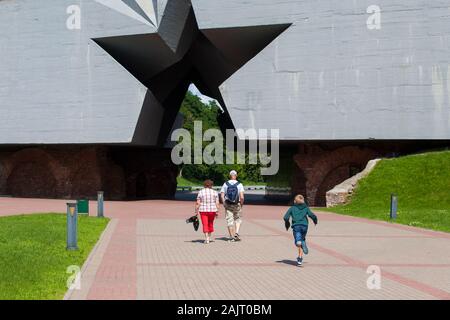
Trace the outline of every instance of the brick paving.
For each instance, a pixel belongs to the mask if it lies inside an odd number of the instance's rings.
[[[308,237],[310,252],[301,268],[295,266],[296,252],[290,232],[285,232],[281,217],[288,207],[249,205],[244,207],[245,218],[241,233],[244,240],[240,243],[229,243],[224,240],[226,229],[223,212],[216,224],[216,241],[206,246],[201,242],[202,234],[193,230],[191,225],[186,225],[184,221],[193,211],[193,203],[178,201],[141,201],[137,202],[106,202],[105,212],[112,220],[83,269],[81,290],[67,292],[66,299],[304,299],[450,299],[450,234],[382,222],[318,212],[319,223],[317,227],[311,226]],[[37,212],[65,211],[65,201],[54,200],[10,199],[0,199],[0,215],[6,215]],[[369,265],[378,265],[381,269],[381,290],[368,290],[366,283],[369,276],[366,272]],[[97,204],[91,203],[93,214]]]

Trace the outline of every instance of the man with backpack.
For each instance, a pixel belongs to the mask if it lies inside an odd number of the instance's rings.
[[[221,199],[224,205],[225,209],[225,214],[230,237],[229,242],[241,241],[239,233],[240,227],[242,223],[242,207],[244,203],[244,186],[237,179],[237,172],[234,170],[230,172],[230,180],[225,183],[222,187],[221,192]]]

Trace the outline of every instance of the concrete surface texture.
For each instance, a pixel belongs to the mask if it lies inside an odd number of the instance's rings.
[[[192,215],[193,203],[181,201],[144,201],[140,202],[106,202],[105,212],[112,220],[83,268],[81,290],[69,291],[65,299],[253,299],[257,300],[274,299],[450,299],[450,234],[416,228],[319,212],[319,226],[310,226],[308,240],[310,251],[302,268],[295,266],[296,251],[294,247],[291,232],[285,232],[281,218],[288,207],[268,206],[244,206],[244,225],[241,232],[243,241],[239,243],[229,243],[224,240],[226,227],[222,211],[216,225],[216,241],[208,245],[202,244],[202,234],[194,231],[191,225],[186,225],[185,219]],[[0,215],[65,210],[65,201],[45,200],[0,199]],[[367,283],[371,274],[366,272],[371,265],[380,268],[380,289],[368,289]],[[96,203],[91,203],[93,215]]]
[[[375,4],[369,1],[337,0],[322,1],[272,0],[170,0],[146,2],[134,0],[118,1],[96,0],[49,0],[42,4],[32,0],[0,1],[0,37],[1,41],[0,80],[0,144],[61,143],[129,143],[151,146],[164,144],[177,116],[179,106],[190,83],[195,83],[203,93],[219,100],[227,112],[227,118],[237,128],[280,129],[280,139],[286,140],[450,139],[449,83],[450,23],[448,16],[448,2],[444,0],[425,1],[380,0]]]
[[[245,25],[284,23],[293,24],[264,50],[226,81],[220,88],[235,125],[240,128],[280,128],[282,139],[292,140],[337,139],[435,139],[439,137],[447,140],[450,132],[449,81],[449,46],[450,24],[448,2],[444,0],[431,2],[392,0],[371,1],[335,0],[317,2],[313,0],[294,1],[252,0],[248,1],[192,0],[201,29],[223,27],[236,24]],[[433,129],[427,129],[427,123],[433,123]]]

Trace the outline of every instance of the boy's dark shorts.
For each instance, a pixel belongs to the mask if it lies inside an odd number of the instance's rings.
[[[308,230],[308,226],[300,225],[296,225],[292,227],[294,239],[294,243],[297,247],[298,245],[296,244],[302,241],[306,241],[305,240]]]

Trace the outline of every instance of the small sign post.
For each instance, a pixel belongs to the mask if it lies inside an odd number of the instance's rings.
[[[77,225],[78,220],[77,203],[67,203],[67,245],[66,249],[71,251],[78,250],[77,241]]]
[[[103,191],[99,191],[98,193],[97,206],[98,204],[97,217],[100,218],[104,218],[104,193]]]
[[[392,220],[396,220],[397,216],[398,208],[398,196],[394,194],[391,194],[391,198],[390,213],[390,219]]]

